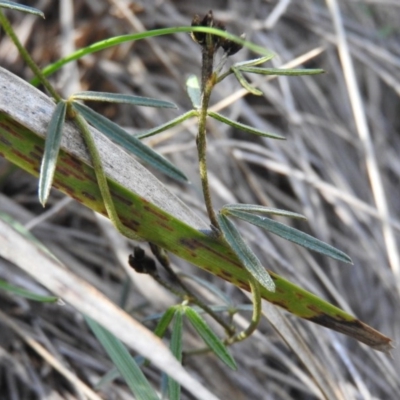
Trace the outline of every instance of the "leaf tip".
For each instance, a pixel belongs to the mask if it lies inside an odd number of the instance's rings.
[[[44,178],[42,178],[42,174],[41,173],[39,181],[38,196],[39,201],[43,208],[45,208],[49,194],[49,189],[47,188],[48,186],[43,182]]]
[[[39,195],[39,201],[43,208],[47,207],[46,206],[47,198],[49,196],[44,196],[40,194]]]
[[[261,285],[264,287],[270,292],[275,293],[276,289],[276,286],[272,278],[269,279],[259,283],[263,284]]]

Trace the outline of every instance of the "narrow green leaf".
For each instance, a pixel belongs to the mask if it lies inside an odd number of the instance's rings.
[[[174,306],[170,306],[164,313],[160,319],[154,331],[154,334],[162,338],[164,336],[167,329],[176,311],[176,307]]]
[[[250,204],[229,204],[222,207],[221,211],[224,215],[228,214],[232,211],[244,211],[250,213],[256,213],[276,215],[305,220],[308,218],[300,214],[285,210],[274,208],[266,207],[258,205]]]
[[[227,217],[220,213],[217,216],[224,238],[238,257],[248,272],[264,287],[271,292],[275,292],[275,284],[268,272],[262,265],[256,256],[247,244],[245,243],[233,222],[230,221]]]
[[[166,159],[131,135],[116,124],[84,105],[74,102],[73,107],[92,125],[112,140],[128,151],[134,154],[142,160],[169,176],[181,182],[188,182],[188,180],[184,174]]]
[[[0,0],[0,8],[6,8],[19,11],[39,16],[45,19],[45,16],[43,12],[35,8],[19,4],[12,1],[2,0]]]
[[[78,50],[59,60],[43,69],[43,73],[47,76],[50,75],[59,69],[64,65],[68,63],[98,51],[130,41],[135,41],[164,35],[168,35],[180,33],[189,33],[194,31],[207,33],[225,38],[241,45],[256,53],[272,58],[275,55],[263,47],[247,41],[240,37],[229,33],[220,29],[209,27],[203,27],[199,26],[195,27],[191,26],[182,26],[180,27],[164,28],[132,34],[123,35],[105,39]],[[39,83],[37,78],[33,78],[31,81],[31,85],[36,85]]]
[[[14,294],[18,296],[26,298],[32,300],[45,303],[52,303],[57,302],[58,298],[54,296],[49,296],[39,295],[25,289],[12,285],[5,281],[0,279],[0,289]]]
[[[182,361],[182,328],[183,324],[182,313],[182,308],[180,307],[177,309],[175,309],[174,317],[174,323],[172,331],[170,347],[171,351],[177,359],[178,361]]]
[[[312,75],[320,74],[326,72],[322,69],[289,69],[271,68],[249,67],[240,67],[240,71],[243,72],[259,74],[264,75],[289,76],[293,76]]]
[[[42,205],[45,206],[52,184],[55,170],[61,141],[62,133],[66,112],[66,104],[64,101],[60,101],[57,105],[55,109],[48,127],[46,136],[45,147],[40,170],[39,185],[39,199]]]
[[[158,396],[131,355],[121,341],[100,325],[89,317],[85,317],[86,320],[89,326],[108,354],[115,365],[118,369],[133,393],[138,400],[159,400]]]
[[[225,117],[218,113],[212,111],[208,111],[207,114],[211,117],[217,120],[235,128],[254,134],[260,136],[271,138],[273,139],[286,140],[286,138],[280,135],[275,134],[262,131],[258,129],[252,127],[232,120],[226,117]]]
[[[217,356],[227,365],[232,369],[235,370],[237,369],[236,363],[226,347],[223,343],[209,327],[206,322],[196,311],[189,307],[185,307],[185,314],[192,325],[204,341]]]
[[[182,328],[183,324],[182,317],[182,312],[181,308],[176,310],[175,315],[174,322],[171,339],[170,346],[171,351],[177,359],[178,361],[182,362]],[[168,378],[168,388],[169,400],[180,400],[180,385],[176,381],[169,377]]]
[[[257,58],[252,60],[247,60],[240,62],[234,64],[233,67],[235,68],[239,67],[240,70],[243,67],[248,67],[258,65],[266,62],[272,59],[275,56],[272,54],[266,56]]]
[[[260,90],[249,84],[249,83],[240,71],[240,70],[234,67],[231,67],[231,68],[235,75],[237,79],[244,89],[253,94],[259,96],[263,95],[263,92]]]
[[[152,136],[159,133],[171,128],[196,115],[197,115],[197,111],[195,110],[191,110],[170,121],[164,124],[158,126],[152,129],[137,133],[134,135],[137,139],[141,139]]]
[[[247,212],[235,210],[230,210],[231,215],[246,221],[252,224],[260,227],[285,239],[309,249],[325,255],[337,260],[352,264],[352,260],[348,255],[332,246],[315,238],[314,237],[296,229],[266,217],[263,217],[251,214]]]
[[[103,92],[85,91],[83,92],[79,92],[72,95],[70,99],[74,100],[97,101],[113,103],[120,103],[129,104],[137,106],[143,106],[159,108],[179,108],[173,103],[169,102],[155,99],[132,95],[113,93]]]
[[[194,75],[190,75],[186,82],[186,86],[188,94],[191,100],[192,104],[195,109],[199,109],[201,106],[201,91],[200,84],[198,78]]]

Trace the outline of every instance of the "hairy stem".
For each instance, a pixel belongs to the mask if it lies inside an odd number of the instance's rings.
[[[232,337],[225,340],[224,343],[228,345],[244,340],[250,336],[257,328],[259,324],[261,316],[262,307],[261,306],[261,302],[260,285],[255,279],[251,278],[248,282],[249,282],[251,288],[252,298],[253,312],[251,321],[248,327],[243,331]]]
[[[119,232],[130,239],[143,241],[132,229],[131,229],[123,225],[116,211],[115,206],[110,191],[107,180],[98,151],[88,125],[85,119],[73,110],[72,111],[74,120],[81,132],[89,153],[93,166],[97,181],[108,217]]]
[[[209,219],[212,226],[219,228],[219,226],[212,203],[211,195],[208,180],[206,152],[207,145],[206,140],[206,129],[207,111],[212,90],[215,84],[215,76],[213,71],[214,48],[212,43],[207,43],[202,52],[202,77],[201,88],[202,92],[201,107],[199,114],[199,121],[198,134],[196,140],[199,162],[199,168],[202,185],[203,194]],[[209,42],[208,37],[212,37],[207,34],[207,42]]]

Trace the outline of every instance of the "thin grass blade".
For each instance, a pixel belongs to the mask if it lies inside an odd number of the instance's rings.
[[[0,0],[0,8],[6,8],[19,11],[39,16],[45,19],[45,16],[43,12],[35,8],[19,4],[12,1],[2,0]]]
[[[0,279],[0,289],[21,297],[22,297],[39,302],[46,303],[53,303],[58,301],[58,298],[54,296],[47,296],[36,294],[32,292],[22,288],[12,285],[5,281]]]
[[[121,341],[100,325],[89,317],[85,317],[86,321],[93,332],[102,345],[113,362],[138,400],[159,400],[158,396],[131,355]]]
[[[201,106],[201,93],[200,84],[198,78],[194,75],[190,75],[186,82],[186,84],[187,92],[191,100],[192,104],[195,109],[199,109]]]
[[[160,108],[178,108],[175,104],[170,102],[156,99],[139,96],[123,94],[115,93],[101,92],[87,91],[79,92],[72,95],[71,99],[75,100],[96,101],[114,103],[120,103],[133,105],[138,106],[142,106]]]
[[[166,159],[150,148],[141,142],[135,137],[129,134],[116,124],[84,105],[74,102],[73,107],[92,125],[116,143],[123,147],[127,151],[132,153],[145,162],[167,175],[179,181],[187,183],[189,181],[184,174]]]
[[[221,211],[224,215],[228,214],[232,211],[244,211],[250,213],[267,214],[283,216],[298,219],[306,220],[307,218],[300,214],[285,210],[267,207],[251,204],[230,204],[223,206]]]
[[[289,69],[271,68],[249,67],[245,66],[240,68],[241,72],[253,73],[263,75],[289,76],[315,75],[324,73],[325,71],[322,69]]]
[[[184,121],[196,115],[197,115],[197,111],[193,110],[191,110],[170,121],[164,124],[158,126],[152,129],[141,132],[138,133],[134,135],[135,138],[140,139],[141,139],[152,136],[159,133],[178,125]]]
[[[16,220],[9,215],[0,211],[0,219],[2,220],[12,227],[41,250],[44,253],[53,258],[53,259],[58,261],[57,257],[55,257],[53,253],[36,238],[26,227]]]
[[[247,271],[264,287],[271,292],[275,292],[275,284],[268,272],[262,265],[256,256],[247,244],[245,243],[235,225],[223,214],[219,213],[217,217],[224,237],[227,242],[243,264]]]
[[[207,114],[211,117],[217,120],[235,128],[260,136],[281,140],[286,140],[286,138],[280,135],[275,134],[266,132],[241,123],[235,121],[223,116],[220,114],[212,111],[208,111]]]
[[[45,143],[45,147],[40,170],[39,185],[39,200],[44,207],[47,201],[52,184],[57,162],[57,159],[59,151],[66,112],[66,103],[62,101],[57,104],[49,124]]]
[[[182,329],[183,325],[182,310],[180,309],[176,309],[174,321],[171,338],[170,347],[171,351],[177,359],[178,361],[182,362]],[[169,400],[179,400],[181,391],[180,386],[176,381],[169,377],[168,378],[168,388]]]
[[[235,370],[237,369],[236,363],[226,347],[223,343],[210,328],[202,317],[196,311],[189,307],[185,307],[185,314],[188,319],[194,328],[204,341],[215,354],[227,365],[232,369]]]
[[[337,260],[352,264],[352,260],[348,255],[332,246],[314,237],[296,229],[266,217],[257,216],[246,212],[231,209],[230,214],[234,216],[266,230],[294,243]]]

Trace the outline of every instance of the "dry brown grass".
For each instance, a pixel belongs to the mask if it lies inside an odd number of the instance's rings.
[[[338,2],[304,1],[156,1],[126,2],[121,0],[75,1],[71,10],[69,0],[58,1],[25,1],[45,12],[46,20],[11,12],[14,28],[40,66],[44,66],[73,50],[104,38],[149,29],[189,24],[194,13],[204,14],[211,7],[216,17],[225,21],[230,32],[247,34],[247,38],[272,50],[279,55],[272,61],[277,67],[288,63],[324,68],[328,73],[318,77],[263,79],[256,81],[265,94],[262,98],[242,94],[238,84],[231,78],[223,82],[214,93],[213,105],[231,118],[287,136],[284,143],[250,137],[211,121],[209,128],[209,159],[212,189],[216,207],[231,202],[255,203],[289,209],[306,215],[309,219],[300,228],[342,249],[352,257],[355,265],[350,267],[309,253],[284,241],[245,226],[256,250],[266,266],[311,291],[354,313],[362,320],[398,341],[400,334],[400,264],[399,260],[400,104],[400,4],[396,1],[354,1]],[[119,263],[126,261],[120,249],[126,247],[124,238],[110,236],[110,228],[80,204],[65,202],[59,193],[53,192],[48,210],[43,210],[37,200],[37,181],[0,158],[0,210],[8,212],[22,222],[31,224],[32,232],[73,271],[90,282],[115,301],[120,301],[127,278]],[[78,89],[131,93],[173,101],[184,111],[191,107],[183,88],[188,73],[199,73],[200,51],[187,34],[122,45],[90,56],[51,78],[64,96]],[[240,370],[233,373],[209,355],[187,359],[187,368],[221,399],[319,399],[321,395],[301,363],[265,321],[254,338],[232,348]],[[290,321],[310,347],[337,399],[398,399],[399,388],[400,352],[394,349],[392,360],[341,335],[289,316]],[[89,385],[95,384],[112,366],[78,314],[68,306],[40,305],[0,292],[1,310],[25,332],[48,350],[49,354]],[[2,399],[62,399],[83,398],[77,386],[72,385],[57,372],[0,318],[0,391]],[[195,126],[190,123],[147,141],[170,158],[190,177],[193,185],[184,189],[168,182],[168,187],[192,207],[203,213],[194,139]],[[134,132],[152,127],[176,116],[175,112],[117,106],[104,106],[103,113]],[[157,288],[130,287],[127,308],[139,319],[162,311]],[[31,76],[8,40],[0,36],[0,65],[27,78]],[[0,258],[0,278],[16,285],[37,289],[36,283]],[[238,290],[178,260],[173,260],[179,268],[212,281],[240,304],[247,301]],[[125,399],[131,396],[121,381],[113,381],[98,393],[104,399]],[[147,368],[149,378],[158,383],[159,372]],[[249,56],[244,49],[235,56],[235,60],[243,60]],[[188,332],[187,345],[199,343]]]

